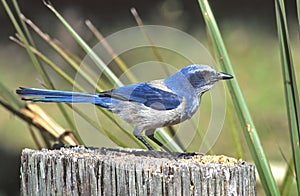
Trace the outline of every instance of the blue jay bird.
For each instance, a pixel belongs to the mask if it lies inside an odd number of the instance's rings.
[[[22,99],[40,102],[61,102],[84,103],[91,103],[103,107],[116,114],[122,119],[134,126],[133,134],[138,139],[150,150],[154,150],[151,146],[142,136],[143,131],[154,133],[155,129],[166,126],[174,125],[191,118],[199,107],[201,95],[212,88],[215,83],[220,80],[224,80],[233,78],[233,76],[222,72],[218,72],[210,66],[194,64],[183,68],[167,78],[143,83],[131,84],[95,94],[90,93],[76,92],[30,88],[20,88],[15,92],[23,97],[32,97]]]

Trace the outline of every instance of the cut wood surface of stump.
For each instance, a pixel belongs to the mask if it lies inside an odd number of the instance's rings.
[[[224,156],[208,155],[197,155],[188,154],[184,156],[178,153],[173,154],[157,151],[149,151],[138,149],[130,149],[118,148],[114,149],[104,148],[88,148],[80,147],[63,148],[56,150],[50,150],[46,149],[38,150],[24,149],[22,153],[21,162],[21,195],[119,195],[185,195],[256,195],[256,188],[255,167],[247,162]]]

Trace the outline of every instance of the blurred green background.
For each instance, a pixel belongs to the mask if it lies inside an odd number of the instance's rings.
[[[281,69],[273,1],[247,1],[230,0],[226,1],[209,1],[217,20],[234,67],[236,75],[260,136],[268,158],[271,160],[272,168],[275,168],[275,176],[280,176],[284,170],[281,165],[290,158],[291,152],[283,89]],[[83,22],[88,18],[106,36],[128,27],[136,26],[136,22],[130,12],[130,8],[135,7],[146,25],[164,25],[179,29],[195,37],[207,47],[209,46],[201,13],[197,1],[170,0],[136,1],[121,0],[101,1],[81,1],[60,0],[62,1],[51,1],[64,17],[85,40],[92,45],[98,42],[87,29]],[[22,148],[36,148],[25,123],[21,121],[0,106],[0,195],[19,195],[19,158]],[[14,92],[19,86],[32,87],[39,87],[39,77],[25,51],[7,38],[11,35],[14,35],[15,31],[2,6],[0,6],[0,60],[0,81],[5,83]],[[19,2],[20,6],[24,15],[32,20],[45,32],[62,41],[66,47],[84,58],[85,54],[49,10],[45,7],[41,1],[29,0]],[[235,156],[232,142],[230,129],[234,126],[239,126],[233,113],[228,112],[227,117],[223,130],[216,144],[213,148],[214,153]],[[298,81],[300,76],[299,68],[300,60],[300,52],[299,37],[296,20],[296,12],[294,2],[287,2],[287,10],[289,18],[289,28]],[[66,123],[57,112],[57,106],[45,104],[40,104],[47,112],[65,128]],[[46,54],[64,67],[64,61],[50,51]],[[241,136],[247,161],[252,162],[245,142]],[[55,82],[60,89],[68,89],[58,76]],[[42,48],[47,46],[37,37],[37,45]]]

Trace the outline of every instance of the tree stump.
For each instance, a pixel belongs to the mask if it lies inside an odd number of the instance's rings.
[[[50,150],[46,149],[38,150],[24,149],[22,153],[21,162],[21,194],[26,195],[136,195],[246,195],[256,195],[256,186],[255,167],[243,161],[223,156],[217,156],[197,155],[189,154],[185,155],[177,153],[172,154],[158,151],[149,151],[138,149],[127,149],[119,148],[115,149],[101,148],[88,148],[80,147],[63,148],[56,150]]]

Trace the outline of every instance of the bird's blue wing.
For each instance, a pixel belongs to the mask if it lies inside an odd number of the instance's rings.
[[[146,83],[138,83],[140,84],[135,84],[129,85],[122,87],[116,88],[112,90],[100,93],[99,94],[100,97],[110,97],[113,99],[143,103],[145,106],[150,107],[157,110],[169,110],[174,109],[178,107],[182,101],[182,97],[175,94],[171,92],[165,91],[161,89],[153,87]]]

